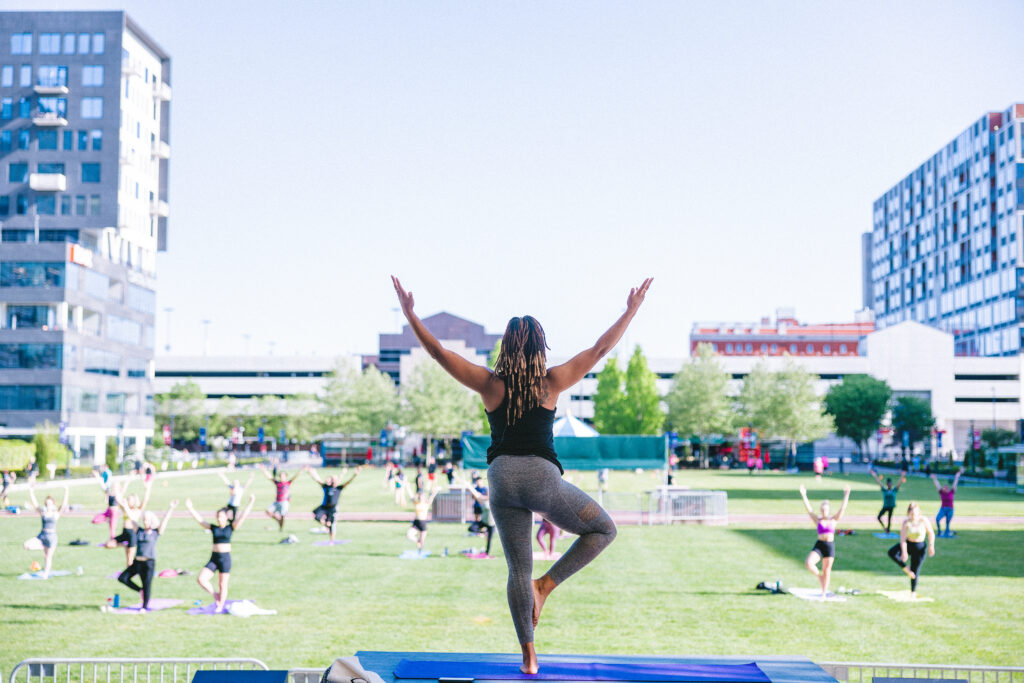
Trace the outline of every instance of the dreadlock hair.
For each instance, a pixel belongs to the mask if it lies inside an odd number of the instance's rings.
[[[543,390],[543,381],[546,375],[546,352],[547,346],[544,332],[539,322],[531,316],[514,317],[509,321],[502,339],[494,370],[495,374],[504,381],[507,404],[506,420],[508,425],[514,424],[528,411],[540,404]]]

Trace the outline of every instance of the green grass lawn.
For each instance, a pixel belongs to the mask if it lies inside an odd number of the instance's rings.
[[[1024,528],[968,526],[954,539],[939,539],[937,556],[926,561],[919,590],[936,601],[918,604],[893,603],[873,592],[904,589],[908,582],[884,554],[891,542],[872,537],[869,526],[854,536],[840,538],[833,584],[865,591],[844,604],[814,603],[753,590],[758,581],[779,579],[788,585],[813,587],[816,581],[801,565],[814,540],[814,530],[793,525],[708,527],[679,525],[671,527],[621,527],[618,539],[599,560],[557,590],[547,604],[536,642],[540,652],[587,653],[798,654],[818,660],[1024,665],[1021,615],[1024,611]],[[21,542],[38,532],[37,516],[0,517],[0,672],[30,656],[253,656],[273,667],[320,666],[359,649],[515,652],[517,648],[505,601],[505,566],[496,540],[497,561],[470,561],[456,555],[458,550],[481,543],[457,524],[432,524],[427,544],[436,556],[419,562],[397,559],[409,547],[404,523],[345,523],[338,536],[353,542],[336,548],[313,547],[310,520],[293,520],[286,529],[300,537],[300,545],[278,545],[281,536],[259,512],[234,537],[232,595],[278,611],[277,617],[190,617],[183,608],[206,597],[190,577],[156,580],[154,596],[184,599],[184,607],[138,617],[101,614],[99,606],[124,587],[106,576],[122,567],[123,551],[65,545],[73,537],[101,541],[105,532],[82,517],[62,519],[55,568],[83,568],[83,575],[35,582],[15,580],[41,554],[22,551]],[[843,481],[835,476],[817,487],[810,477],[684,471],[677,482],[729,491],[730,512],[801,513],[796,487],[807,482],[812,498],[839,497]],[[158,566],[199,569],[209,557],[210,536],[190,519],[177,516],[160,544]],[[191,496],[200,509],[211,510],[227,498],[222,484],[212,474],[157,481],[153,509],[163,507],[171,496]],[[1024,515],[1024,498],[1005,490],[963,488],[958,495],[958,515]],[[366,471],[342,497],[343,509],[395,509],[378,472]],[[881,497],[864,476],[854,478],[853,514],[875,514]],[[612,491],[641,491],[657,483],[648,475],[612,473]],[[308,511],[319,502],[319,487],[301,479],[295,486],[292,509]],[[900,501],[916,497],[938,506],[930,482],[912,481]],[[98,508],[100,491],[72,488],[73,500]],[[271,501],[270,482],[254,481],[258,510]],[[576,475],[577,482],[592,490],[594,474]],[[437,557],[446,546],[454,556]]]

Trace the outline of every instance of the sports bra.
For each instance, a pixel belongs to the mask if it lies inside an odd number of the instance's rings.
[[[918,543],[926,539],[927,533],[925,521],[922,519],[919,523],[915,524],[909,521],[907,523],[907,541],[917,543]]]
[[[223,527],[219,526],[211,525],[210,529],[212,534],[214,544],[225,543],[230,543],[234,529],[232,525],[229,524]]]
[[[819,534],[834,533],[835,529],[836,523],[834,519],[819,519],[817,526],[817,531]]]

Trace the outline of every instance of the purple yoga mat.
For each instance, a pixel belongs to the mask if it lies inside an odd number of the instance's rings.
[[[150,602],[147,612],[162,610],[182,604],[182,600],[161,598],[152,598]],[[121,614],[140,614],[141,604],[121,607],[109,610],[110,613]]]
[[[341,545],[346,544],[352,542],[349,540],[337,540],[333,541],[327,540],[325,541],[315,541],[311,544],[314,546],[324,546]]]
[[[505,663],[482,661],[401,660],[394,671],[395,678],[418,679],[461,678],[481,680],[548,680],[571,681],[637,681],[703,683],[769,683],[770,679],[753,663],[733,665],[701,665],[677,663],[587,663],[560,661],[557,656],[539,658],[540,673],[529,675],[521,672],[517,663]]]
[[[210,616],[217,615],[227,615],[229,606],[238,601],[236,600],[227,600],[224,605],[221,611],[215,611],[215,603],[211,603],[207,605],[203,605],[199,607],[194,607],[188,610],[188,615],[206,615]]]

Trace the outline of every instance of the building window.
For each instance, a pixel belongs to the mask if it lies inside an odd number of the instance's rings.
[[[732,353],[733,347],[732,343],[727,343],[725,349],[726,347],[726,353]]]
[[[22,33],[15,33],[11,35],[11,55],[27,55],[32,54],[32,33],[28,32]]]
[[[90,34],[86,33],[81,33],[78,37],[78,54],[88,54],[90,51]]]
[[[38,79],[37,84],[46,87],[56,87],[67,86],[67,66],[45,65],[41,65],[38,69]]]
[[[92,150],[97,151],[102,150],[102,130],[98,129],[93,129],[95,130],[90,131],[90,136],[92,143]]]
[[[840,353],[842,354],[846,354],[847,352],[847,347],[845,344],[841,344],[843,345],[840,345]]]
[[[55,215],[56,211],[56,199],[54,195],[43,194],[36,197],[36,213],[40,215]]]
[[[2,242],[29,243],[33,241],[34,235],[34,231],[25,229],[2,229]]]
[[[826,344],[823,347],[823,353],[826,354],[830,354],[831,350],[830,345]]]
[[[9,120],[13,118],[13,97],[3,97],[0,101],[0,119]]]
[[[807,344],[806,347],[806,353],[811,354],[814,352],[814,348],[812,344]]]
[[[65,266],[64,262],[23,262],[5,261],[0,264],[0,287],[63,287]]]
[[[16,215],[23,215],[27,214],[28,208],[28,199],[26,195],[20,194],[16,196]]]
[[[83,350],[83,366],[84,372],[112,376],[120,376],[120,357],[118,354],[97,349],[86,347]]]
[[[6,310],[5,327],[12,330],[21,329],[50,329],[54,327],[55,321],[55,312],[52,307],[43,305],[8,305]]]
[[[77,195],[75,198],[75,215],[82,216],[86,215],[86,197],[83,195]]]
[[[94,33],[93,36],[93,54],[103,54],[105,49],[105,33]]]
[[[28,163],[11,163],[9,166],[8,183],[26,183],[28,179]]]
[[[64,34],[63,41],[63,54],[75,54],[75,47],[76,37],[74,33]]]
[[[73,149],[73,131],[63,131],[63,150],[69,151]]]
[[[65,174],[65,165],[62,163],[54,163],[41,163],[37,165],[37,172],[41,174]]]
[[[39,40],[39,54],[59,54],[61,45],[61,35],[58,33],[41,33]]]
[[[138,322],[113,315],[108,315],[107,326],[107,334],[108,338],[122,343],[138,345],[142,343],[142,326]]]
[[[99,163],[82,163],[82,173],[81,178],[83,183],[97,183],[101,182],[101,172]]]
[[[794,355],[797,353],[798,349],[797,344],[794,343],[790,345],[790,353]]]
[[[77,131],[78,147],[78,151],[84,151],[88,149],[88,135],[87,131]]]
[[[101,199],[100,195],[89,195],[89,215],[94,216],[99,216],[101,213]]]
[[[39,130],[37,133],[37,146],[39,150],[56,150],[58,147],[57,143],[58,141],[57,131],[53,130]]]
[[[99,411],[99,393],[91,391],[82,391],[79,408],[81,412],[88,412],[95,413]]]
[[[11,385],[0,387],[0,410],[55,411],[60,410],[60,386],[32,385]]]
[[[20,67],[20,76],[19,80],[21,87],[30,87],[32,84],[32,66],[27,64]]]
[[[18,131],[18,141],[17,148],[20,150],[28,150],[30,142],[30,131],[27,129],[23,129]]]
[[[126,359],[126,364],[127,376],[131,378],[145,378],[147,373],[147,367],[148,363],[145,359],[131,358],[130,357]]]
[[[105,412],[109,414],[121,414],[125,412],[125,393],[117,393],[106,393]]]
[[[12,65],[6,65],[1,67],[0,68],[0,86],[7,87],[13,87],[14,78],[13,73],[14,70]]]
[[[0,198],[0,216],[5,216],[9,215],[10,209],[10,197],[7,195],[2,195]]]
[[[745,352],[748,353],[752,353],[753,349],[752,345],[753,344],[747,343],[744,348]]]
[[[21,97],[19,100],[19,118],[31,118],[31,100],[26,97]]]
[[[88,87],[96,87],[103,86],[104,82],[104,67],[100,65],[93,65],[89,66],[84,66],[82,70],[82,85]]]
[[[60,215],[72,215],[72,203],[70,195],[61,195],[60,200]]]
[[[770,348],[772,354],[776,354],[778,350],[777,344],[773,343]]]
[[[0,344],[0,369],[60,369],[62,365],[62,350],[60,344]]]
[[[38,100],[38,111],[42,114],[54,114],[62,118],[66,116],[67,104],[66,98],[48,97],[40,97]]]
[[[103,97],[83,97],[81,101],[81,117],[84,119],[98,119],[103,117]]]

